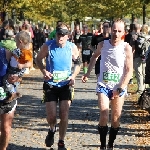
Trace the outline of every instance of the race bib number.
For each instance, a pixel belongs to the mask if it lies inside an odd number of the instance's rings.
[[[76,37],[77,41],[80,37],[80,35],[77,34]]]
[[[59,82],[68,78],[68,71],[54,71],[53,74],[53,82]]]
[[[120,75],[116,73],[104,72],[103,73],[103,81],[107,83],[108,82],[113,82],[118,83],[120,79]]]
[[[90,55],[90,50],[83,50],[83,54],[86,55]]]

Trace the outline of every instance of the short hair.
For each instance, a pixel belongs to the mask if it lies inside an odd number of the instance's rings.
[[[102,25],[104,25],[106,22],[109,26],[110,28],[111,26],[110,22],[106,21],[104,21]]]
[[[60,20],[59,21],[58,20],[56,24],[59,25],[63,22]]]
[[[26,45],[28,45],[31,41],[29,33],[25,31],[20,31],[20,32],[16,34],[16,39],[18,39],[24,43]]]
[[[125,26],[125,22],[121,19],[118,19],[114,20],[112,25],[115,23],[123,23]]]
[[[68,25],[66,23],[62,22],[60,23],[62,24],[57,25],[56,29],[59,28],[61,28],[66,27],[68,30]]]
[[[117,19],[113,21],[112,26],[112,28],[115,23],[120,23],[124,24],[124,30],[125,28],[125,22],[121,19]]]

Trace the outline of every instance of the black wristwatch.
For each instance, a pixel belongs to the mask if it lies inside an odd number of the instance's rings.
[[[117,91],[119,94],[123,92],[123,89],[121,88],[117,88]]]

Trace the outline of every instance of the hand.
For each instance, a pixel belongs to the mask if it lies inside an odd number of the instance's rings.
[[[86,72],[86,74],[82,76],[82,82],[84,83],[89,80],[88,79],[89,76]]]
[[[113,94],[112,99],[117,98],[118,98],[120,94],[116,91],[113,91]]]
[[[17,65],[19,69],[22,69],[23,68],[23,64],[18,63],[18,65]]]
[[[42,74],[44,75],[44,79],[47,80],[51,79],[53,76],[53,74],[49,73],[51,72],[46,71]]]
[[[74,87],[75,83],[75,78],[71,77],[69,77],[70,83],[69,81],[69,86],[70,86]]]
[[[17,74],[10,74],[9,76],[8,74],[8,79],[7,79],[10,84],[13,84],[15,82],[19,82],[23,79],[20,77],[19,78]]]

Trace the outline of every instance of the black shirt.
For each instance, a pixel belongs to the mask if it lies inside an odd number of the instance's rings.
[[[75,44],[80,43],[79,39],[81,34],[80,30],[78,33],[76,30],[75,30],[73,39]]]
[[[91,45],[96,48],[97,48],[98,43],[103,42],[101,41],[107,40],[111,38],[109,34],[109,37],[104,38],[103,35],[104,34],[99,34],[101,35],[94,35],[92,38],[92,40]],[[101,56],[99,56],[96,62],[95,67],[95,74],[99,74],[100,72],[100,64]]]
[[[80,44],[82,41],[82,50],[89,50],[89,48],[87,48],[91,45],[92,37],[92,33],[87,33],[87,35],[80,35],[79,42]]]
[[[129,32],[126,36],[125,34],[125,39],[123,40],[131,45],[131,40],[132,36]]]

